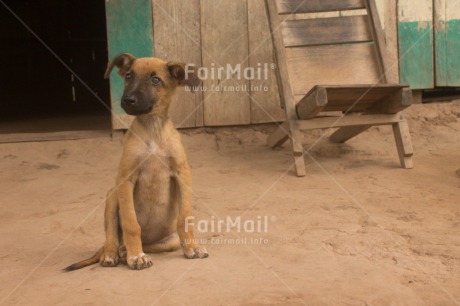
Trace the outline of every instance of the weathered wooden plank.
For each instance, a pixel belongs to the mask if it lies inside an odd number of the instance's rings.
[[[367,15],[374,43],[374,48],[377,56],[376,57],[378,63],[380,75],[379,78],[380,83],[387,83],[386,73],[387,67],[385,55],[385,43],[382,31],[382,27],[376,5],[375,0],[365,0],[365,4],[368,12],[368,15]]]
[[[309,119],[313,118],[322,111],[324,107],[328,104],[327,93],[326,88],[322,87],[315,87],[296,105],[297,114],[299,119]]]
[[[398,114],[394,115],[388,114],[375,114],[371,115],[355,115],[345,116],[339,119],[332,117],[327,117],[317,118],[309,120],[299,120],[295,121],[295,128],[301,130],[318,129],[322,129],[338,127],[355,126],[382,125],[391,125],[398,122],[402,121],[402,117]]]
[[[373,106],[366,111],[373,113],[391,114],[395,114],[399,112],[412,105],[412,90],[408,88],[404,88],[389,97],[378,102]]]
[[[312,118],[320,111],[328,112],[333,111],[360,112],[364,111],[373,113],[394,114],[411,105],[412,99],[411,90],[401,85],[381,84],[377,85],[333,86],[316,86],[297,104],[296,108],[300,119],[308,119]]]
[[[435,70],[435,80],[436,86],[447,86],[448,80],[447,52],[447,43],[448,45],[446,24],[447,22],[446,11],[446,7],[448,0],[434,0],[434,20],[435,42]]]
[[[286,48],[287,59],[292,87],[295,95],[305,95],[314,85],[332,85],[355,84],[371,84],[378,83],[379,74],[375,59],[374,50],[372,44],[353,44],[347,45],[320,46],[301,48]]]
[[[413,163],[412,159],[413,153],[413,149],[408,125],[406,120],[397,123],[393,125],[393,130],[396,143],[398,151],[399,159],[400,159],[401,167],[408,169],[413,168]]]
[[[375,91],[371,88],[369,92],[358,91],[354,92],[338,91],[328,94],[328,104],[324,109],[324,111],[331,111],[338,110],[350,112],[364,111],[367,113],[373,113],[394,114],[408,107],[412,104],[412,99],[411,90],[407,88],[392,88],[394,89],[384,91],[380,93]]]
[[[290,76],[287,63],[287,51],[284,46],[282,37],[281,26],[281,19],[276,12],[276,8],[272,0],[265,0],[267,14],[269,19],[270,33],[271,33],[275,57],[274,56],[276,68],[278,87],[281,95],[281,99],[288,119],[296,119],[295,103],[294,96],[290,81]]]
[[[360,9],[364,8],[363,0],[324,0],[320,1],[302,0],[276,0],[277,8],[279,14],[304,13],[323,12],[330,11],[351,10],[356,9]]]
[[[108,51],[110,59],[123,52],[127,52],[132,54],[137,57],[153,56],[153,32],[152,23],[151,4],[150,0],[142,0],[131,2],[120,0],[106,1],[106,10],[108,45]],[[110,80],[111,100],[113,129],[124,129],[128,127],[132,118],[127,121],[119,121],[116,117],[126,114],[121,107],[120,100],[124,89],[123,80],[115,73],[111,73]],[[118,124],[121,122],[126,122],[128,126]]]
[[[328,99],[329,103],[340,103],[351,104],[358,100],[363,103],[375,103],[383,99],[387,98],[400,91],[405,87],[404,85],[394,84],[370,84],[366,85],[353,85],[331,86],[323,86],[327,89]]]
[[[372,113],[382,113],[386,114],[391,113],[395,113],[411,105],[411,89],[404,90],[401,86],[371,87],[373,86],[363,87],[361,88],[333,88],[327,90],[327,98],[329,103],[324,107],[323,111],[335,111],[358,112],[366,111],[367,113],[373,110]]]
[[[412,93],[411,89],[407,88],[400,88],[397,92],[393,93],[390,97],[385,98],[372,106],[365,110],[365,114],[396,114],[400,111],[408,107],[412,104]],[[343,127],[334,132],[330,137],[330,141],[338,143],[342,143],[356,136],[371,127],[371,125],[363,125],[361,126],[357,126]]]
[[[434,13],[435,53],[435,78],[436,86],[460,86],[460,58],[458,55],[460,48],[460,0],[434,0]]]
[[[421,104],[423,101],[423,90],[413,90],[412,93],[412,104]]]
[[[201,0],[201,19],[202,53],[203,66],[208,68],[208,75],[203,84],[206,88],[204,95],[204,123],[207,126],[250,124],[250,98],[246,91],[249,85],[249,81],[244,79],[243,70],[248,67],[248,21],[246,0],[236,0],[232,1],[220,0]],[[216,72],[221,66],[227,71],[222,73],[220,79],[216,74],[212,77],[211,72],[213,68]],[[235,69],[239,64],[241,73],[228,73],[226,68],[230,66],[231,70]]]
[[[433,28],[432,24],[433,12],[432,8],[433,6],[432,0],[421,0],[417,1],[407,0],[398,0],[398,33],[399,47],[400,69],[400,82],[410,84],[412,89],[434,88],[433,48]]]
[[[377,2],[379,13],[382,7],[384,7],[384,17],[380,19],[384,21],[384,30],[386,45],[387,73],[387,81],[390,83],[399,83],[399,71],[398,48],[398,35],[397,30],[398,26],[397,13],[397,0],[384,0],[384,6],[378,4],[383,1],[381,0]]]
[[[249,66],[255,68],[255,71],[260,68],[260,78],[256,72],[254,79],[250,80],[251,114],[251,123],[279,122],[285,119],[284,111],[281,107],[281,104],[275,69],[278,69],[274,64],[273,44],[272,42],[266,9],[264,0],[248,0],[248,24],[249,46]]]
[[[152,0],[153,20],[153,24],[155,36],[154,47],[156,56],[165,60],[186,63],[198,68],[202,66],[201,57],[200,12],[200,0],[178,1],[180,0]],[[200,90],[193,93],[182,88],[178,88],[177,100],[171,107],[170,113],[173,121],[178,128],[194,127],[203,125],[202,91]]]
[[[284,43],[285,47],[293,47],[319,45],[326,45],[347,43],[366,42],[372,41],[372,37],[369,30],[368,21],[366,16],[347,16],[349,17],[326,18],[295,20],[287,20],[283,22],[282,27]]]
[[[282,101],[283,101],[290,134],[291,146],[293,153],[296,172],[297,176],[305,176],[305,164],[303,156],[303,147],[301,141],[302,138],[299,130],[292,128],[297,116],[295,106],[294,94],[290,82],[290,76],[288,70],[286,51],[283,44],[282,35],[280,28],[281,21],[277,12],[277,9],[274,1],[269,0],[265,0],[267,14],[269,18],[270,32],[271,33],[274,46],[276,66],[278,69],[278,88],[280,89]]]
[[[460,58],[459,54],[460,46],[460,0],[448,0],[446,8],[446,14],[447,24],[446,26],[448,43],[446,52],[447,56],[447,66],[449,67],[448,74],[448,82],[447,86],[460,86]]]

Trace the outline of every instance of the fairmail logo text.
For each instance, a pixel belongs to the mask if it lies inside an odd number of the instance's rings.
[[[195,73],[202,80],[209,80],[207,79],[216,80],[235,79],[240,80],[242,79],[247,80],[268,80],[269,74],[270,69],[275,69],[275,64],[263,63],[259,63],[254,67],[244,67],[240,64],[233,65],[229,64],[222,66],[211,63],[210,67],[202,67],[196,68],[194,64],[187,64],[185,68],[186,68],[186,78],[188,79],[188,74]]]
[[[199,220],[197,223],[194,216],[188,216],[185,220],[185,231],[187,232],[195,227],[199,232],[206,233],[222,233],[226,232],[228,233],[232,231],[250,233],[268,233],[269,223],[273,222],[277,219],[274,217],[262,216],[258,216],[254,219],[247,219],[243,220],[241,216],[234,217],[228,216],[224,219],[218,219],[212,216],[210,220]]]

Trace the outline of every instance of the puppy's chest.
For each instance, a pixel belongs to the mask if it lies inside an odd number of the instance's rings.
[[[156,143],[158,142],[151,141],[143,154],[140,158],[140,163],[139,173],[135,187],[134,197],[135,205],[139,223],[145,225],[147,221],[151,219],[152,215],[163,215],[165,207],[168,207],[170,200],[170,188],[172,172],[172,160],[171,153],[167,146]]]
[[[168,177],[171,175],[172,167],[172,153],[170,148],[167,144],[161,143],[152,140],[149,141],[147,146],[141,157],[140,179],[145,180],[150,180],[161,179],[161,177]]]

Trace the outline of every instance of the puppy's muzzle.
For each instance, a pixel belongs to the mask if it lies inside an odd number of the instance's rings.
[[[148,113],[152,110],[153,106],[153,104],[148,103],[140,103],[137,97],[133,95],[125,95],[122,97],[122,101],[121,105],[127,114],[132,115],[139,115]]]
[[[123,96],[122,99],[123,103],[127,105],[134,106],[136,105],[138,100],[137,99],[135,96]]]

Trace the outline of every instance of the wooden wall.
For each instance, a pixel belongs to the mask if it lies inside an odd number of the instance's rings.
[[[228,80],[207,79],[202,84],[206,90],[193,93],[180,89],[177,100],[170,111],[177,127],[182,128],[209,126],[242,125],[284,121],[284,112],[281,107],[275,72],[273,50],[264,0],[141,0],[142,8],[130,4],[123,0],[106,1],[108,20],[110,58],[120,52],[130,52],[137,56],[148,56],[148,52],[159,58],[193,64],[197,67],[215,67],[240,64],[242,69],[267,64],[268,79],[241,80],[234,75]],[[397,80],[398,75],[396,20],[396,0],[376,0],[380,17],[386,28],[385,35],[389,43],[387,47],[393,74]],[[112,104],[115,113],[113,123],[114,129],[125,128],[132,118],[123,113],[119,106],[122,87],[121,81],[114,74],[111,78]],[[223,90],[225,86],[240,87],[239,92]],[[146,42],[153,45],[153,51],[142,45]],[[144,20],[146,14],[150,14],[150,24]],[[365,71],[374,67],[361,67]],[[130,25],[126,26],[123,22],[128,20]],[[130,15],[142,16],[135,19]]]
[[[212,67],[241,64],[242,69],[268,63],[268,80],[251,80],[237,79],[236,75],[229,79],[208,79],[203,82],[204,90],[193,94],[180,89],[178,101],[172,107],[172,117],[178,127],[218,126],[229,125],[244,125],[280,121],[284,121],[284,112],[281,107],[275,72],[273,65],[273,50],[264,0],[151,0],[154,32],[154,56],[170,60],[192,63],[197,66]],[[383,0],[376,0],[382,23],[387,21],[384,13],[387,9]],[[244,89],[238,92],[222,90],[226,86],[237,86]],[[267,91],[250,89],[265,87]],[[396,30],[396,24],[389,30]],[[398,42],[393,38],[393,44]],[[398,69],[396,60],[396,74]],[[217,86],[220,90],[213,90]],[[386,0],[392,2],[397,0]]]
[[[257,67],[258,63],[273,63],[273,53],[267,18],[263,0],[186,0],[152,0],[155,56],[166,59],[191,63],[199,67],[217,68],[229,64],[233,66],[240,64],[242,69],[249,67]],[[270,68],[267,80],[250,80],[238,79],[235,74],[229,79],[208,79],[203,81],[204,90],[193,93],[180,90],[178,101],[172,107],[172,115],[177,127],[217,126],[228,125],[243,125],[284,120],[284,115],[280,105],[274,70]],[[223,90],[225,86],[240,87],[240,92]],[[257,91],[249,89],[263,85],[267,87],[269,91]]]
[[[433,0],[420,0],[416,1],[410,0],[398,0],[398,32],[399,44],[400,74],[401,82],[410,84],[413,89],[431,88],[434,87],[434,74],[433,57],[434,53],[433,34]]]
[[[434,0],[434,19],[435,51],[435,86],[460,86],[460,58],[459,54],[460,46],[460,0]]]

